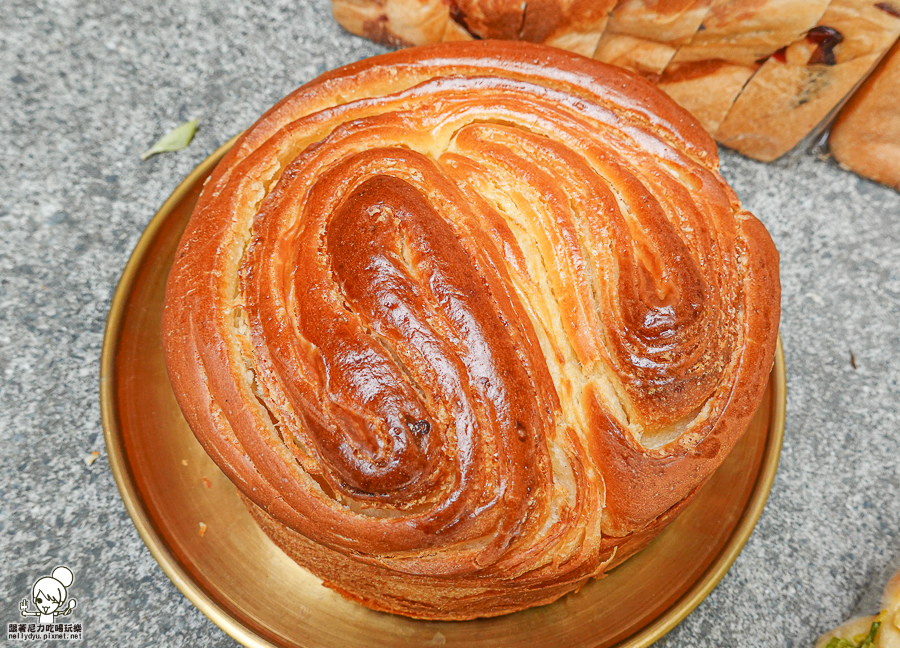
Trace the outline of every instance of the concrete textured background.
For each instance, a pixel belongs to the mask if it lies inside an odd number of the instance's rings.
[[[0,14],[0,508],[0,630],[18,620],[18,601],[30,594],[31,584],[58,564],[68,564],[77,576],[72,595],[84,602],[73,617],[85,625],[84,646],[232,646],[236,644],[181,595],[150,556],[125,511],[106,460],[98,401],[99,358],[106,315],[117,280],[143,228],[180,180],[204,158],[292,88],[331,68],[383,50],[344,32],[332,22],[328,0],[215,1],[3,0]],[[770,229],[782,254],[784,340],[788,380],[787,428],[781,463],[767,507],[746,548],[718,587],[686,620],[656,645],[666,648],[741,646],[811,647],[817,635],[851,615],[876,611],[883,584],[900,562],[900,194],[843,171],[832,162],[806,156],[789,164],[762,165],[723,151],[723,171],[747,205]],[[167,130],[192,117],[201,123],[196,139],[186,150],[141,161],[138,155]],[[85,460],[93,450],[101,454],[91,466]]]

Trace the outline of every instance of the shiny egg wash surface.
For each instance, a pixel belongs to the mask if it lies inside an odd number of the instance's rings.
[[[164,333],[168,369],[183,411],[200,443],[240,489],[259,524],[289,555],[343,594],[377,609],[426,618],[491,616],[554,600],[642,548],[681,510],[739,439],[759,403],[774,354],[780,301],[777,254],[763,226],[745,210],[720,175],[715,144],[686,113],[641,79],[580,57],[524,43],[481,42],[405,50],[338,69],[305,86],[278,104],[241,138],[214,172],[191,219],[167,287]]]

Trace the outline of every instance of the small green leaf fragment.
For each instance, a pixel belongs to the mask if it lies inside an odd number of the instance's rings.
[[[881,625],[881,621],[876,621],[872,623],[872,624],[866,636],[862,640],[859,644],[859,648],[871,648],[873,645],[879,629]]]
[[[843,638],[834,637],[826,644],[825,648],[857,648],[856,644],[848,640]]]
[[[834,637],[826,644],[825,648],[857,648],[851,642],[842,638]]]
[[[876,621],[872,623],[867,634],[854,636],[852,641],[842,638],[834,637],[826,644],[825,648],[872,648],[879,629],[881,625],[881,621]]]
[[[197,129],[197,120],[193,119],[180,125],[173,129],[163,136],[150,148],[141,154],[141,159],[145,160],[153,155],[160,153],[178,151],[188,146],[192,140]]]

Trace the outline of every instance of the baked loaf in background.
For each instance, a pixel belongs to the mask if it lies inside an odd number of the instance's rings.
[[[564,51],[526,43],[481,41],[403,50],[346,66],[314,80],[278,103],[239,139],[208,180],[181,242],[167,285],[163,329],[167,368],[184,415],[205,449],[244,495],[257,522],[287,553],[337,591],[372,608],[417,617],[452,620],[497,615],[552,601],[635,553],[677,515],[733,447],[758,407],[773,360],[780,312],[779,258],[768,234],[719,175],[716,145],[695,120],[650,84],[635,75]]]
[[[398,46],[477,38],[519,39],[546,43],[627,68],[646,76],[692,113],[719,142],[755,159],[771,161],[789,151],[826,120],[900,36],[900,0],[600,0],[596,1],[526,0],[331,0],[336,20],[349,31],[385,44]]]
[[[831,152],[840,163],[858,173],[900,190],[900,44],[895,44],[890,53],[841,112],[831,131],[829,145]]]
[[[851,619],[837,628],[821,636],[817,642],[815,648],[844,648],[848,645],[838,640],[851,641],[853,646],[864,643],[861,639],[865,638],[871,632],[874,622],[879,624],[872,643],[865,644],[865,648],[900,648],[900,570],[888,581],[882,596],[882,611],[877,615],[864,616]]]

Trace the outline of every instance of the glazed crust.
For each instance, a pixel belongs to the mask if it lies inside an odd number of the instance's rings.
[[[239,139],[209,178],[184,235],[167,284],[162,337],[169,375],[185,417],[204,448],[241,491],[262,528],[293,557],[338,591],[376,609],[425,618],[460,619],[495,615],[554,600],[644,546],[685,506],[743,433],[758,405],[772,364],[780,311],[777,253],[764,227],[744,209],[718,172],[717,147],[696,121],[650,84],[629,73],[562,51],[537,45],[480,41],[405,50],[358,62],[322,76],[279,102]]]
[[[333,11],[339,23],[352,32],[395,47],[480,38],[537,41],[630,69],[653,81],[683,107],[693,114],[717,141],[755,159],[769,161],[778,158],[826,126],[829,118],[896,40],[900,31],[900,0],[607,0],[591,2],[494,0],[332,0]],[[845,148],[846,165],[887,184],[897,185],[891,173],[892,145],[866,141],[866,146]],[[892,128],[893,111],[874,107],[859,122],[868,123],[873,134]],[[833,40],[823,34],[837,34]]]

